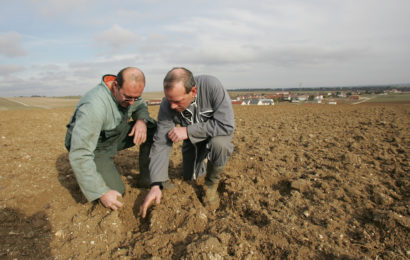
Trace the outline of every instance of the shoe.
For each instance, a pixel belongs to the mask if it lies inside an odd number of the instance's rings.
[[[207,207],[209,210],[214,211],[218,208],[219,208],[220,204],[219,193],[218,195],[217,189],[218,185],[216,184],[215,184],[211,186],[205,185],[205,195],[203,200],[205,207]]]
[[[219,182],[219,179],[224,169],[224,166],[216,166],[211,162],[209,161],[207,164],[206,174],[205,179],[205,183],[208,187],[215,186],[217,187]]]

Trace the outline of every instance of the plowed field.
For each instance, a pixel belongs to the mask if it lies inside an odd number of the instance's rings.
[[[410,257],[410,160],[410,104],[364,103],[356,105],[325,105],[281,104],[267,107],[255,106],[234,106],[236,129],[234,140],[235,149],[223,175],[218,190],[222,203],[214,213],[202,205],[202,180],[186,183],[180,178],[181,162],[180,144],[174,146],[170,166],[171,179],[177,188],[164,191],[161,204],[151,207],[145,220],[139,216],[139,208],[148,190],[135,188],[138,174],[138,147],[120,152],[115,159],[126,186],[126,193],[123,199],[124,207],[114,213],[98,203],[87,203],[80,191],[68,161],[68,155],[64,147],[65,126],[74,108],[33,109],[0,111],[0,259],[405,259]],[[150,107],[151,113],[155,119],[159,107]]]

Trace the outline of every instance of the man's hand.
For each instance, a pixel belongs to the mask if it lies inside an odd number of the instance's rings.
[[[118,202],[118,197],[120,197],[121,199],[122,195],[117,191],[115,190],[109,190],[109,191],[99,198],[101,202],[105,207],[110,208],[113,210],[117,210],[119,208],[123,206],[123,205],[119,200]]]
[[[172,142],[176,143],[184,140],[188,139],[187,127],[174,127],[173,129],[168,132],[168,136]]]
[[[135,145],[139,145],[145,142],[146,141],[147,129],[146,124],[144,120],[137,120],[129,134],[129,136],[134,136],[133,141]]]
[[[151,203],[155,200],[156,204],[159,204],[161,199],[162,193],[160,187],[157,185],[156,185],[152,187],[151,188],[149,192],[145,198],[144,202],[140,209],[140,213],[142,216],[142,218],[145,218],[147,210]]]

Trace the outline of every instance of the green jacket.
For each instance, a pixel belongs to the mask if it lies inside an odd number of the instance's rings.
[[[94,152],[96,148],[103,149],[110,149],[110,153],[116,153],[114,146],[108,146],[103,144],[110,141],[110,131],[115,132],[116,127],[122,123],[127,122],[131,119],[136,120],[142,119],[149,121],[153,120],[149,115],[146,103],[143,99],[137,101],[132,105],[127,108],[123,108],[117,103],[108,87],[104,82],[105,75],[102,79],[101,83],[89,91],[81,98],[67,127],[67,131],[65,144],[69,152],[69,160],[77,180],[81,189],[88,201],[92,201],[99,198],[111,189],[105,183],[102,177],[97,171],[94,159]]]

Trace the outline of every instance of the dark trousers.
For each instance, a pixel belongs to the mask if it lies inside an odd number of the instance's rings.
[[[205,141],[193,144],[188,139],[183,142],[182,150],[183,158],[183,179],[188,180],[195,179],[205,174],[206,170],[206,166],[204,160],[207,158],[209,162],[218,167],[225,166],[232,152],[234,147],[232,141],[232,136],[216,136]]]

